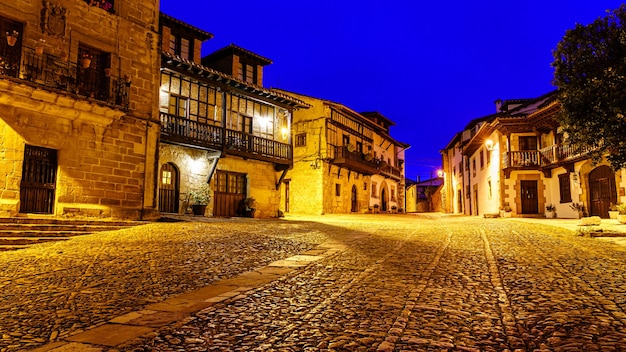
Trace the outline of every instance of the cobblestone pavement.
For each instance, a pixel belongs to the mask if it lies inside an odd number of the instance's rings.
[[[431,215],[374,215],[292,217],[285,220],[227,220],[192,223],[153,224],[130,229],[87,236],[10,253],[0,253],[0,315],[0,351],[10,351],[42,346],[41,351],[502,351],[626,351],[626,247],[577,234],[572,229],[511,220]],[[106,323],[137,311],[152,312],[149,308],[190,290],[214,287],[261,267],[281,267],[275,262],[300,253],[308,254],[312,261],[267,282],[235,290],[235,294],[225,295],[209,300],[203,308],[155,328],[140,330],[146,334],[117,344],[86,344],[77,336],[111,325]],[[323,245],[342,248],[322,257]]]

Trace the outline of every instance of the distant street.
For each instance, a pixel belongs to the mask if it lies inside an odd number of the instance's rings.
[[[0,310],[1,352],[39,347],[39,351],[305,351],[626,351],[626,248],[606,241],[582,236],[561,228],[512,220],[434,215],[375,215],[296,217],[280,220],[237,219],[187,223],[162,223],[80,237],[70,241],[41,245],[11,253],[0,253]]]

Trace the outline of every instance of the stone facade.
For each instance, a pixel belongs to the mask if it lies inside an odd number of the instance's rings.
[[[292,132],[294,140],[294,166],[288,172],[281,189],[282,197],[289,200],[281,205],[281,211],[289,213],[300,214],[361,213],[381,211],[390,212],[403,210],[405,197],[404,177],[405,173],[403,163],[404,151],[408,146],[396,141],[390,137],[388,127],[392,123],[378,113],[367,113],[359,114],[340,104],[295,93],[284,91],[309,104],[310,108],[295,111]]]
[[[161,120],[161,135],[159,151],[159,209],[164,213],[187,213],[187,193],[208,183],[211,199],[205,210],[204,216],[253,216],[259,218],[278,217],[281,194],[278,185],[292,164],[292,149],[290,133],[291,117],[293,108],[306,108],[305,104],[293,98],[262,87],[263,67],[272,61],[231,44],[199,60],[198,51],[201,42],[213,38],[211,34],[161,13],[162,53],[162,67],[159,112]],[[254,199],[254,212],[247,212],[243,205],[244,201]],[[178,43],[194,43],[192,49]]]
[[[0,216],[26,215],[32,211],[23,204],[42,202],[24,189],[31,184],[24,181],[25,169],[25,151],[32,147],[52,151],[57,165],[55,178],[40,185],[40,189],[54,187],[47,201],[52,203],[46,214],[57,216],[139,219],[156,217],[155,180],[156,154],[159,128],[156,116],[158,80],[158,58],[156,48],[158,1],[116,2],[112,9],[90,6],[86,1],[58,2],[31,2],[20,1],[0,3],[0,15],[3,25],[19,29],[20,41],[16,47],[6,47],[3,28],[1,51],[19,54],[19,70],[0,79],[0,152],[3,156],[0,166]],[[93,60],[92,65],[81,66],[82,55],[89,55]],[[90,94],[86,86],[96,82]],[[41,54],[36,47],[43,47]]]

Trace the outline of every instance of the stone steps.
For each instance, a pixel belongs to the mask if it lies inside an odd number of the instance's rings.
[[[53,241],[66,240],[74,236],[88,234],[96,232],[116,230],[143,224],[147,222],[131,221],[80,220],[73,220],[46,218],[24,217],[15,217],[11,218],[0,218],[0,251],[15,250],[25,248],[34,244]]]

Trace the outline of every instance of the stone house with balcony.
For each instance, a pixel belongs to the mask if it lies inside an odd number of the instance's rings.
[[[585,214],[607,218],[610,205],[626,201],[625,193],[626,181],[624,170],[613,171],[605,160],[594,165],[586,152],[566,143],[556,118],[560,110],[557,91],[532,99],[497,101],[497,113],[471,121],[462,132],[458,133],[442,151],[445,179],[446,207],[449,212],[476,215],[497,214],[502,210],[507,210],[512,216],[525,217],[543,217],[549,204],[554,206],[558,218],[575,218],[579,216],[575,205],[585,206]]]
[[[263,87],[263,67],[271,64],[271,60],[234,45],[228,46],[201,58],[202,43],[214,35],[161,13],[160,29],[161,37],[160,50],[161,66],[158,110],[161,124],[160,142],[158,152],[158,209],[163,213],[186,213],[193,200],[188,197],[192,191],[209,185],[210,200],[203,215],[225,217],[235,216],[274,217],[279,215],[280,194],[279,189],[288,169],[293,165],[291,127],[293,110],[307,108],[308,104],[289,95]],[[255,198],[254,213],[244,212],[243,200]]]
[[[294,168],[288,172],[281,186],[283,197],[280,209],[286,213],[299,214],[362,213],[370,211],[390,212],[404,210],[405,184],[404,152],[409,146],[390,137],[390,127],[394,123],[378,112],[369,112],[359,113],[341,104],[292,92],[281,91],[307,103],[311,108],[295,111],[292,127],[294,139]]]
[[[80,217],[146,219],[157,217],[154,181],[156,165],[154,151],[157,147],[159,131],[157,108],[158,75],[157,28],[158,1],[143,1],[139,3],[109,0],[94,2],[86,0],[55,2],[45,1],[3,1],[0,5],[0,142],[0,216],[24,216],[35,214],[59,217]]]

